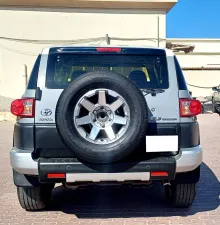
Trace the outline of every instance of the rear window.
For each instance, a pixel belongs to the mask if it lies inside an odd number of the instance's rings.
[[[188,90],[187,85],[185,80],[184,75],[181,68],[176,56],[174,56],[174,60],[176,69],[177,78],[178,82],[179,90]]]
[[[66,87],[77,77],[87,72],[98,71],[113,71],[117,73],[121,74],[129,78],[141,89],[149,88],[153,88],[168,89],[168,75],[166,57],[164,56],[135,55],[111,54],[86,54],[58,53],[54,53],[49,55],[47,68],[46,81],[46,87],[53,89],[62,89]]]
[[[31,73],[30,76],[27,87],[27,89],[36,89],[37,85],[37,79],[39,70],[41,55],[38,55],[38,56],[35,63]]]

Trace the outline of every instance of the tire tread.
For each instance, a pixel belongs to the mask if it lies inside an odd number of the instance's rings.
[[[20,205],[21,205],[21,207],[28,211],[36,211],[41,210],[46,208],[50,198],[52,190],[52,188],[48,187],[17,187],[17,193]]]
[[[130,80],[124,76],[110,71],[97,71],[95,72],[88,72],[77,78],[63,91],[59,98],[56,108],[55,118],[57,130],[62,141],[74,154],[78,158],[85,161],[95,163],[111,163],[117,161],[123,160],[136,150],[138,146],[144,139],[146,135],[148,123],[148,108],[146,100],[141,90]],[[130,108],[133,108],[133,112],[132,123],[124,135],[113,143],[105,144],[105,151],[102,151],[103,146],[88,142],[80,136],[73,123],[72,122],[72,111],[82,95],[91,90],[97,89],[98,88],[109,88],[115,91],[125,98]]]
[[[193,202],[195,198],[196,194],[195,188],[196,184],[175,184],[177,185],[173,185],[171,189],[171,196],[170,196],[172,204],[176,207],[179,207],[186,208],[192,205]]]

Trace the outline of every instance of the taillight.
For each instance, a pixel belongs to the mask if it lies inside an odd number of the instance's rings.
[[[105,47],[103,48],[96,48],[97,52],[121,52],[121,48],[113,48],[109,47]]]
[[[190,117],[195,116],[201,113],[202,111],[202,106],[200,102],[200,101],[192,99],[180,99],[180,116],[183,117]]]
[[[11,104],[11,113],[16,116],[18,116],[24,118],[29,118],[34,117],[35,100],[36,99],[32,99],[26,98],[28,99],[20,99],[14,100]]]

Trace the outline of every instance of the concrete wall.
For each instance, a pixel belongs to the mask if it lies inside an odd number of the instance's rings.
[[[187,82],[188,83],[196,86],[207,87],[212,87],[220,85],[220,70],[214,70],[215,67],[220,67],[220,55],[213,53],[210,55],[204,55],[204,54],[209,52],[204,52],[203,55],[198,54],[190,55],[192,54],[182,55],[177,55],[177,57],[179,61],[182,68],[190,68],[195,70],[183,70],[184,75]],[[199,88],[193,87],[188,85],[189,90],[193,92],[193,97],[204,96],[202,97],[210,96],[214,93],[213,92],[211,88],[210,89],[204,88]],[[212,70],[201,70],[201,67],[208,69],[208,68],[212,68]]]
[[[167,42],[171,42],[175,44],[191,45],[196,46],[192,53],[186,54],[182,52],[177,52],[176,54],[182,68],[184,68],[184,73],[187,83],[198,86],[211,87],[220,85],[220,39],[178,39],[167,39]],[[189,86],[188,87],[192,92],[194,97],[203,96],[203,97],[210,96],[214,93],[211,89],[202,88],[198,88]]]
[[[183,71],[186,80],[188,84],[191,84],[196,86],[205,87],[212,87],[220,85],[220,70],[214,68],[220,68],[220,55],[215,55],[217,54],[212,53],[212,55],[202,55],[198,54],[192,55],[177,55],[177,57],[179,61],[182,68],[186,68]],[[201,97],[211,96],[213,93],[212,89],[203,88],[199,88],[193,87],[188,85],[189,90],[193,92],[193,97],[203,96]],[[202,70],[201,67],[206,68],[206,70]],[[187,68],[189,68],[192,70],[187,70]],[[213,70],[208,70],[208,69],[212,69]]]
[[[1,8],[0,11],[1,31],[0,29],[1,36],[23,39],[46,40],[70,40],[90,38],[103,37],[107,34],[111,37],[130,38],[155,38],[155,41],[111,41],[111,45],[127,45],[150,46],[157,46],[158,28],[158,15],[159,17],[159,32],[161,40],[166,38],[166,12],[162,11],[154,12],[146,10],[103,10],[69,9],[37,9],[17,8],[11,9]],[[0,95],[13,98],[17,98],[21,96],[25,88],[25,74],[24,65],[27,65],[29,75],[37,54],[45,47],[52,45],[50,44],[43,44],[23,43],[14,41],[2,40],[0,37]],[[106,44],[105,40],[100,41],[84,43],[86,44]],[[160,46],[165,46],[165,40],[160,42]]]
[[[189,67],[194,68],[199,68],[206,67],[204,68],[220,67],[220,54],[219,55],[213,53],[209,55],[205,55],[204,53],[202,54],[189,54],[179,55],[177,54],[178,59],[182,67],[185,68]],[[220,53],[220,49],[219,48],[219,53]]]
[[[191,71],[187,70],[189,71],[183,71],[184,73],[185,78],[188,84],[189,84],[202,87],[210,87],[219,86],[220,84],[220,70],[216,71],[201,71],[203,70],[197,71]],[[211,96],[213,92],[211,88],[199,88],[188,85],[188,89],[193,92],[192,93],[193,97],[197,97],[201,96],[204,97]]]

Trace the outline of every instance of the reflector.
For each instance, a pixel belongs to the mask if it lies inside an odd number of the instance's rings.
[[[56,173],[52,174],[47,174],[47,178],[64,178],[67,176],[63,173]]]
[[[168,176],[168,173],[166,172],[151,172],[151,177],[155,177]]]

